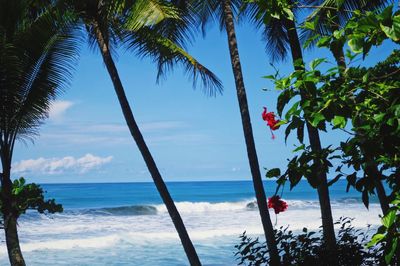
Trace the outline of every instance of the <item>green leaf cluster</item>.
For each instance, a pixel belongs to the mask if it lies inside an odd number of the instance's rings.
[[[31,210],[35,210],[41,213],[47,214],[51,213],[62,212],[63,210],[62,205],[56,203],[54,199],[49,199],[45,200],[44,195],[45,193],[41,187],[35,183],[31,183],[27,184],[25,179],[22,177],[13,181],[12,188],[12,212],[17,218],[21,215],[26,213],[26,211]],[[2,200],[0,203],[0,210],[2,210],[3,206]],[[0,186],[0,191],[2,189]]]
[[[281,258],[281,265],[326,265],[326,262],[330,259],[322,238],[322,232],[309,231],[306,227],[301,232],[295,233],[287,227],[279,227],[275,232]],[[352,219],[345,217],[341,217],[335,224],[339,227],[337,239],[337,245],[340,252],[337,254],[339,265],[377,265],[381,264],[382,250],[366,250],[365,247],[369,237],[365,232],[354,228],[352,224]],[[235,245],[236,251],[235,255],[238,265],[266,265],[270,262],[268,254],[268,250],[265,243],[260,242],[258,238],[253,239],[244,232],[239,238],[239,243]]]
[[[400,228],[400,193],[396,193],[395,199],[391,202],[392,206],[386,215],[382,216],[382,226],[378,229],[377,233],[373,235],[367,246],[372,247],[377,245],[382,244],[384,255],[385,262],[389,265],[391,261],[399,255],[396,253],[400,244],[400,233],[398,229]]]
[[[393,210],[398,202],[393,200],[397,197],[400,190],[400,78],[400,51],[395,49],[387,58],[372,66],[354,65],[354,58],[361,52],[364,58],[375,52],[373,47],[381,45],[385,41],[391,41],[394,45],[399,44],[399,19],[400,13],[389,6],[378,13],[370,11],[365,12],[355,11],[345,25],[332,30],[328,34],[311,37],[306,44],[316,43],[318,47],[330,48],[334,56],[347,42],[349,49],[345,55],[350,65],[326,69],[328,61],[324,58],[318,58],[311,61],[306,69],[305,64],[295,67],[295,71],[283,77],[276,75],[270,76],[280,94],[278,98],[277,107],[279,115],[285,118],[285,141],[291,132],[295,132],[300,145],[293,151],[297,153],[288,163],[286,171],[270,169],[265,176],[277,178],[278,189],[288,181],[292,190],[303,177],[315,188],[319,186],[319,180],[315,178],[320,171],[333,174],[328,186],[343,177],[348,181],[347,191],[352,187],[359,191],[364,204],[368,209],[370,194],[375,194],[379,183],[388,184],[389,192],[385,195],[387,203],[392,201],[390,210],[382,219],[383,226],[374,238],[371,245],[381,243],[380,247],[384,250],[386,263],[396,258],[395,254],[399,248],[398,240],[399,236],[398,209]],[[311,147],[304,143],[304,130],[309,125],[333,135],[337,129],[348,134],[347,140],[324,149],[319,154],[313,153]],[[317,30],[320,21],[310,20],[303,26],[309,30]],[[339,165],[334,171],[330,171],[334,164]]]

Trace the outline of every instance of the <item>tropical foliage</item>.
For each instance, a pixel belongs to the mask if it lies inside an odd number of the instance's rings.
[[[13,181],[12,191],[12,195],[15,200],[15,204],[12,211],[16,215],[17,219],[23,214],[24,214],[29,210],[35,210],[40,213],[45,214],[50,214],[63,211],[62,205],[56,203],[54,199],[45,199],[44,197],[45,193],[41,187],[35,183],[31,183],[27,184],[25,179],[22,177]],[[2,202],[0,202],[0,209],[2,209]],[[0,189],[1,192],[1,186]]]
[[[323,265],[334,265],[328,263],[331,259],[327,254],[326,247],[323,240],[321,231],[317,232],[311,231],[304,227],[301,232],[295,233],[287,227],[281,227],[275,231],[281,259],[281,265],[287,266],[294,265],[312,266]],[[368,242],[369,236],[367,232],[357,229],[351,224],[353,219],[342,217],[334,224],[340,227],[337,234],[338,261],[342,266],[359,265],[379,265],[382,261],[382,252],[375,247],[372,249],[364,249]],[[252,266],[265,265],[270,263],[266,245],[258,240],[258,238],[253,239],[244,232],[239,238],[241,242],[235,246],[236,250],[235,256],[239,265],[245,265]]]
[[[286,137],[294,130],[301,145],[294,151],[297,155],[289,161],[287,169],[283,173],[278,169],[272,169],[267,172],[267,177],[277,177],[278,187],[288,181],[292,190],[304,176],[314,188],[318,186],[318,180],[311,174],[316,171],[329,172],[334,165],[340,165],[335,168],[336,175],[328,184],[329,186],[344,176],[348,182],[348,189],[352,186],[361,193],[364,204],[368,209],[370,195],[377,193],[384,216],[382,219],[383,225],[370,243],[387,243],[381,246],[384,250],[386,263],[395,260],[398,249],[398,224],[399,214],[398,210],[399,174],[399,121],[400,109],[398,93],[400,86],[398,75],[400,61],[399,52],[395,49],[388,58],[372,66],[361,66],[353,63],[359,53],[364,59],[374,53],[373,46],[380,46],[386,39],[398,43],[398,32],[400,28],[396,21],[399,17],[398,12],[393,12],[393,7],[389,6],[378,14],[371,12],[362,13],[357,11],[344,27],[335,31],[329,36],[322,36],[316,43],[318,47],[325,47],[332,50],[332,43],[342,38],[350,49],[345,54],[350,66],[342,70],[340,65],[326,70],[322,67],[328,59],[318,58],[311,61],[307,70],[301,71],[297,70],[284,77],[269,76],[274,82],[276,88],[281,91],[277,104],[278,113],[285,118],[282,123],[288,123],[285,132]],[[303,143],[303,126],[304,120],[320,130],[328,132],[343,131],[348,134],[348,139],[336,145],[331,145],[323,149],[318,153],[313,152],[311,147]],[[302,86],[315,86],[313,97],[305,101],[297,99]],[[322,168],[317,168],[311,163],[316,159],[321,162]],[[306,25],[310,31],[315,29],[315,21]],[[389,188],[389,193],[385,192],[385,187]]]

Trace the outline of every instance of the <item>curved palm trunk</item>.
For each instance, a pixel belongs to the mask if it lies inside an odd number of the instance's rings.
[[[373,180],[378,197],[378,198],[383,215],[387,214],[389,210],[389,203],[388,198],[386,194],[385,189],[382,182],[382,175],[378,169],[378,165],[375,160],[374,161],[371,155],[366,152],[362,149],[361,150],[364,156],[366,166],[364,170],[367,177]]]
[[[9,260],[12,266],[25,266],[25,262],[22,254],[19,242],[17,227],[17,216],[13,213],[12,208],[13,204],[12,195],[12,184],[10,176],[10,164],[8,159],[3,150],[2,154],[2,158],[3,172],[1,176],[2,193],[1,198],[3,206],[2,210],[4,223],[4,228],[7,248]]]
[[[249,162],[258,206],[267,243],[271,258],[271,265],[280,265],[280,260],[276,244],[275,236],[268,209],[266,197],[262,181],[256,150],[249,113],[247,99],[239,56],[232,12],[230,0],[225,0],[223,3],[223,9],[226,26],[226,30],[228,38],[228,42],[232,67],[235,81],[243,128]]]
[[[337,40],[332,43],[330,50],[332,53],[339,69],[339,74],[342,78],[347,67],[346,63],[345,56],[343,49],[344,43],[338,40]],[[332,29],[332,32],[339,30],[340,21],[337,15],[336,14],[333,18],[334,23],[331,25]]]
[[[336,43],[337,44],[332,44],[334,45],[330,49],[334,57],[338,67],[339,67],[339,73],[342,77],[347,66],[346,65],[345,57],[342,44]]]
[[[330,253],[332,258],[335,258],[334,254],[336,253],[336,241],[330,199],[326,172],[322,171],[315,177],[320,181],[317,189],[320,205],[322,221],[323,233],[327,248]],[[287,32],[291,50],[293,62],[300,60],[303,61],[302,51],[295,24],[293,20],[285,19],[283,21]],[[309,123],[306,123],[307,130],[311,147],[314,152],[318,152],[322,150],[318,129],[314,127]],[[300,91],[301,99],[304,100],[308,98],[307,92],[303,90]],[[304,71],[304,67],[296,66],[295,69]],[[321,166],[319,160],[315,160],[314,162],[317,166]],[[336,262],[332,262],[334,266]],[[317,167],[318,170],[321,167]]]
[[[180,215],[168,190],[165,183],[162,178],[154,160],[146,144],[135,120],[124,91],[124,89],[117,70],[109,50],[108,44],[105,40],[103,34],[97,24],[94,24],[95,34],[104,62],[111,78],[124,116],[130,132],[138,147],[142,155],[159,193],[165,205],[177,231],[190,264],[197,266],[201,264],[195,249],[190,239]]]
[[[6,241],[7,248],[10,264],[13,266],[25,266],[24,258],[23,258],[19,243],[18,233],[17,230],[17,220],[15,216],[11,214],[5,214],[4,217],[4,226]]]
[[[388,199],[386,194],[385,189],[382,183],[381,179],[379,179],[380,174],[379,173],[376,168],[376,172],[378,172],[378,175],[374,177],[374,181],[376,189],[376,190],[380,204],[380,205],[383,215],[385,215],[387,214],[389,210],[389,206]]]

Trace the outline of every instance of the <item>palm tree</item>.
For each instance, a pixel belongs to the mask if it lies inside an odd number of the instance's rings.
[[[59,23],[54,23],[55,13],[45,8],[45,1],[35,6],[31,2],[22,0],[8,1],[0,1],[0,153],[2,166],[1,181],[1,210],[8,254],[11,265],[25,265],[19,243],[17,227],[17,202],[12,190],[11,170],[12,158],[16,140],[32,139],[38,132],[38,128],[46,117],[52,100],[63,90],[68,83],[77,58],[76,56],[78,47],[73,36],[74,29]]]
[[[296,23],[293,14],[293,5],[292,1],[283,1],[271,2],[257,1],[256,4],[249,7],[251,16],[256,25],[263,28],[263,33],[267,43],[267,50],[273,60],[284,59],[290,51],[294,68],[297,71],[305,71],[301,43],[297,31]],[[324,239],[328,250],[331,254],[336,254],[336,242],[329,192],[327,179],[327,175],[325,171],[319,171],[319,173],[314,173],[315,177],[318,182],[317,190],[319,199],[322,221]],[[308,121],[306,124],[310,145],[313,152],[318,153],[322,150],[321,142],[318,129],[312,126]],[[303,102],[313,96],[304,86],[299,93]],[[314,162],[316,169],[322,169],[321,163],[317,158]]]
[[[351,18],[353,10],[367,11],[380,10],[395,1],[389,0],[362,1],[348,0],[344,1],[332,0],[309,0],[305,4],[313,6],[316,9],[308,16],[306,21],[317,21],[315,31],[322,36],[327,36],[332,35],[334,31],[342,28],[347,21]],[[374,181],[376,190],[383,215],[387,213],[389,209],[389,205],[384,186],[382,183],[382,176],[375,159],[364,150],[362,150],[365,160],[365,167],[364,171],[367,176],[371,177]],[[336,39],[330,46],[331,52],[337,63],[340,75],[344,77],[346,67],[347,67],[344,54],[344,40],[340,39]],[[303,40],[308,38],[316,32],[307,29],[302,31],[302,36]]]
[[[248,159],[252,176],[253,183],[264,232],[270,255],[272,265],[280,265],[280,260],[277,248],[273,226],[270,217],[265,192],[263,185],[255,143],[251,123],[246,93],[237,42],[234,21],[233,9],[236,10],[242,1],[230,0],[219,1],[209,0],[207,1],[194,1],[193,6],[194,14],[200,21],[204,32],[206,23],[210,20],[215,18],[219,20],[221,29],[225,28],[227,35],[231,64],[236,87],[237,94],[246,146]]]
[[[63,7],[73,11],[75,17],[86,29],[91,43],[99,48],[102,57],[113,84],[122,111],[130,132],[140,151],[150,173],[177,231],[189,261],[191,265],[201,265],[200,261],[180,215],[153,158],[136,122],[112,56],[113,51],[121,44],[126,48],[134,51],[141,56],[150,56],[156,60],[159,70],[159,77],[176,63],[181,63],[192,74],[195,81],[199,75],[203,82],[203,88],[208,89],[208,93],[213,94],[217,91],[221,91],[222,87],[220,82],[214,74],[189,55],[177,43],[186,37],[179,32],[185,24],[184,18],[178,19],[180,17],[178,1],[141,0],[131,1],[116,0],[112,1],[94,0],[59,1]]]

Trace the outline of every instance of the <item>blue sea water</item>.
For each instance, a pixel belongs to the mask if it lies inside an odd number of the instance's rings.
[[[65,207],[62,214],[42,215],[31,212],[20,218],[19,225],[21,247],[28,265],[184,265],[188,264],[173,225],[153,183],[103,183],[99,184],[43,184],[47,198],[54,198]],[[262,229],[257,209],[253,203],[255,199],[251,181],[227,181],[225,182],[172,182],[167,184],[194,244],[204,265],[235,265],[234,248],[240,234],[245,230],[251,235],[262,236]],[[294,230],[301,230],[304,226],[317,231],[320,225],[320,213],[316,191],[305,181],[301,181],[291,192],[287,187],[281,196],[288,202],[289,207],[287,211],[276,216],[271,212],[272,219],[277,221],[276,226],[287,225]],[[369,211],[362,205],[359,193],[353,190],[346,192],[346,180],[340,180],[331,187],[330,192],[334,217],[347,216],[356,218],[352,224],[361,228],[379,224],[379,208],[376,198],[372,197]],[[0,265],[8,265],[4,236],[0,236]],[[272,181],[265,181],[266,195],[271,197],[275,192],[276,184]]]

